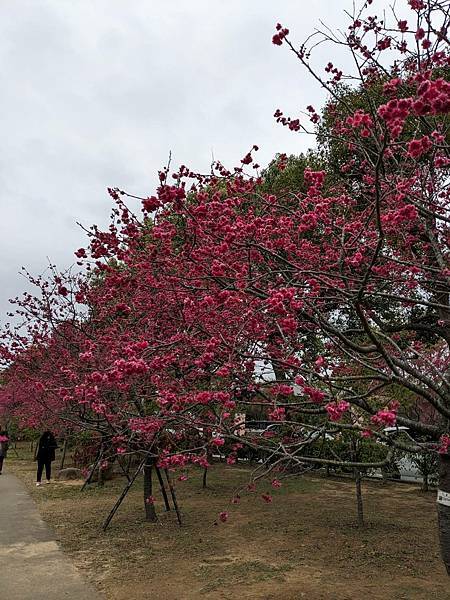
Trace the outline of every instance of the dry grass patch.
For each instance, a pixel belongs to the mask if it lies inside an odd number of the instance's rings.
[[[243,599],[292,600],[301,598],[343,600],[358,599],[370,595],[372,600],[401,599],[450,600],[449,582],[439,558],[436,525],[434,494],[421,494],[416,486],[364,482],[364,490],[367,527],[360,531],[355,525],[353,482],[312,477],[289,479],[279,491],[274,491],[274,502],[267,505],[258,494],[245,493],[239,505],[231,506],[227,503],[236,486],[247,481],[247,469],[217,465],[211,470],[208,490],[201,490],[201,473],[194,471],[188,481],[176,484],[185,524],[179,529],[173,512],[165,513],[159,497],[156,504],[160,519],[157,524],[144,523],[142,482],[138,480],[106,533],[101,531],[100,525],[125,482],[117,478],[101,488],[93,486],[80,494],[81,483],[61,482],[39,488],[33,487],[34,465],[27,460],[8,460],[9,467],[26,482],[46,521],[54,528],[57,538],[76,563],[103,592],[108,600],[146,600]],[[229,522],[217,524],[218,512],[227,509],[230,513]]]

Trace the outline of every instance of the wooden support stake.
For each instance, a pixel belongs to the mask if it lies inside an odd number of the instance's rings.
[[[178,522],[181,528],[182,525],[182,521],[176,497],[175,490],[172,484],[169,473],[167,469],[164,469],[167,481],[171,495],[173,503],[176,513]]]
[[[144,457],[136,471],[134,473],[130,480],[125,487],[102,525],[102,528],[105,532],[115,514],[126,496],[143,467],[147,457]]]
[[[161,473],[159,468],[155,466],[156,472],[160,486],[160,490],[164,500],[165,506],[166,511],[171,511],[170,506],[168,498],[167,493]]]

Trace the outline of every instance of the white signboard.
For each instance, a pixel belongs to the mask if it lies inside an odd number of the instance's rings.
[[[450,493],[440,490],[438,490],[437,501],[439,504],[450,507]]]

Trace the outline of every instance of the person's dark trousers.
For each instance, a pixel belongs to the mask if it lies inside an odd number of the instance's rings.
[[[41,482],[42,475],[44,467],[45,465],[46,479],[50,481],[51,475],[51,460],[45,461],[38,460],[37,477],[37,482]]]
[[[0,457],[0,474],[2,471],[3,464],[4,458],[5,457]]]

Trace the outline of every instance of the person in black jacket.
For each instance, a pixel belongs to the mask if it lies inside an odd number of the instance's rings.
[[[8,434],[6,430],[2,431],[0,428],[0,476],[2,472],[3,462],[7,455],[9,438],[8,440]]]
[[[58,447],[54,435],[49,431],[45,431],[40,438],[37,450],[36,457],[38,463],[37,470],[37,479],[36,486],[41,486],[41,480],[44,467],[45,467],[46,477],[46,483],[49,484],[51,476],[51,464],[55,459],[55,451]]]

